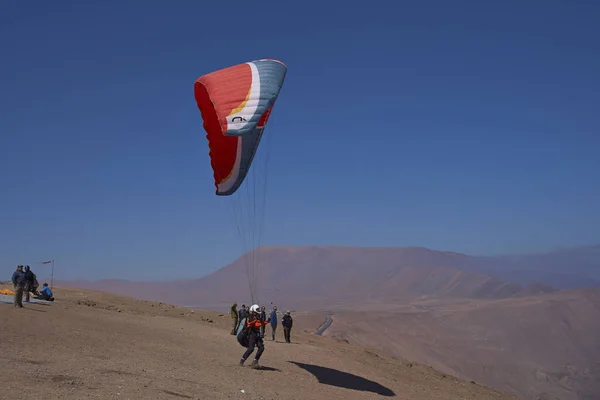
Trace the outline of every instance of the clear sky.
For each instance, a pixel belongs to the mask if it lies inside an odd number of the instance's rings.
[[[8,278],[15,265],[56,258],[57,278],[90,278],[163,279],[200,276],[232,261],[242,253],[230,199],[216,197],[202,122],[193,94],[193,83],[202,73],[264,57],[278,58],[288,65],[288,74],[266,131],[261,157],[269,156],[264,245],[336,245],[419,246],[477,254],[529,252],[600,241],[600,1],[370,1],[366,2],[204,1],[2,1],[0,6],[0,262]]]

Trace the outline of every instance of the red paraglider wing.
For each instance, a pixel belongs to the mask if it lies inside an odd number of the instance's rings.
[[[245,178],[261,138],[265,126],[286,74],[286,66],[278,61],[264,59],[238,65],[213,72],[199,78],[194,85],[195,98],[203,119],[203,124],[209,144],[209,153],[218,195],[229,195],[235,192]]]

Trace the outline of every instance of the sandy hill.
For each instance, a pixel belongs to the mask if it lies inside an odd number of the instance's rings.
[[[243,350],[228,332],[230,320],[227,315],[183,308],[97,292],[74,289],[56,288],[57,302],[49,304],[29,304],[22,310],[7,304],[0,304],[0,357],[4,364],[0,398],[13,399],[213,399],[373,399],[388,398],[435,400],[468,399],[478,400],[514,398],[472,382],[461,381],[427,367],[390,358],[358,346],[305,333],[297,329],[293,333],[293,344],[267,341],[262,363],[265,369],[254,370],[236,365]]]
[[[472,379],[523,398],[534,399],[589,400],[600,399],[600,287],[565,291],[528,297],[497,300],[427,300],[398,305],[370,302],[354,306],[351,310],[339,311],[330,316],[332,324],[322,333],[326,336],[348,339],[351,343],[377,348],[387,354],[399,356],[432,366],[438,370],[468,380]],[[301,316],[316,330],[322,325],[323,313],[317,313],[311,317]]]

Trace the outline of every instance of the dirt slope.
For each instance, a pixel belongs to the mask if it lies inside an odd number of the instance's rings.
[[[4,365],[0,379],[2,399],[207,399],[377,399],[391,397],[402,399],[470,399],[477,400],[514,398],[476,384],[451,378],[430,368],[385,357],[357,346],[296,331],[293,335],[293,344],[267,341],[262,363],[268,369],[259,371],[236,366],[243,350],[228,332],[230,320],[227,315],[174,307],[169,305],[140,301],[99,292],[56,288],[58,301],[49,305],[29,304],[23,309],[0,303],[0,359]]]
[[[446,373],[468,380],[472,379],[532,400],[544,395],[548,398],[566,400],[594,400],[600,398],[600,289],[591,288],[566,291],[523,298],[491,301],[474,300],[436,301],[417,302],[404,305],[366,304],[349,312],[341,312],[333,315],[333,324],[325,332],[325,336],[344,337],[352,343],[376,347],[382,351],[426,364]]]

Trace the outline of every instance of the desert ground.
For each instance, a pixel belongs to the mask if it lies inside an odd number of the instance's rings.
[[[473,382],[459,380],[425,366],[385,356],[373,350],[305,332],[300,328],[294,330],[291,344],[284,343],[281,331],[275,343],[267,339],[261,363],[264,369],[254,370],[237,364],[244,350],[230,334],[230,316],[218,312],[194,310],[94,291],[64,288],[54,288],[57,299],[54,303],[25,304],[23,310],[0,302],[0,357],[5,367],[2,373],[0,398],[7,399],[243,399],[377,399],[386,398],[436,400],[469,399],[478,400],[515,398]]]
[[[417,301],[403,305],[365,304],[350,311],[341,311],[331,315],[332,323],[323,334],[330,337],[347,339],[351,343],[375,348],[388,355],[401,357],[429,365],[441,372],[467,380],[474,380],[526,399],[581,400],[597,400],[600,392],[600,348],[596,332],[600,332],[600,289],[591,288],[564,291],[534,296],[490,301],[469,299]],[[300,318],[317,327],[324,314],[316,313],[311,319],[301,314]]]

